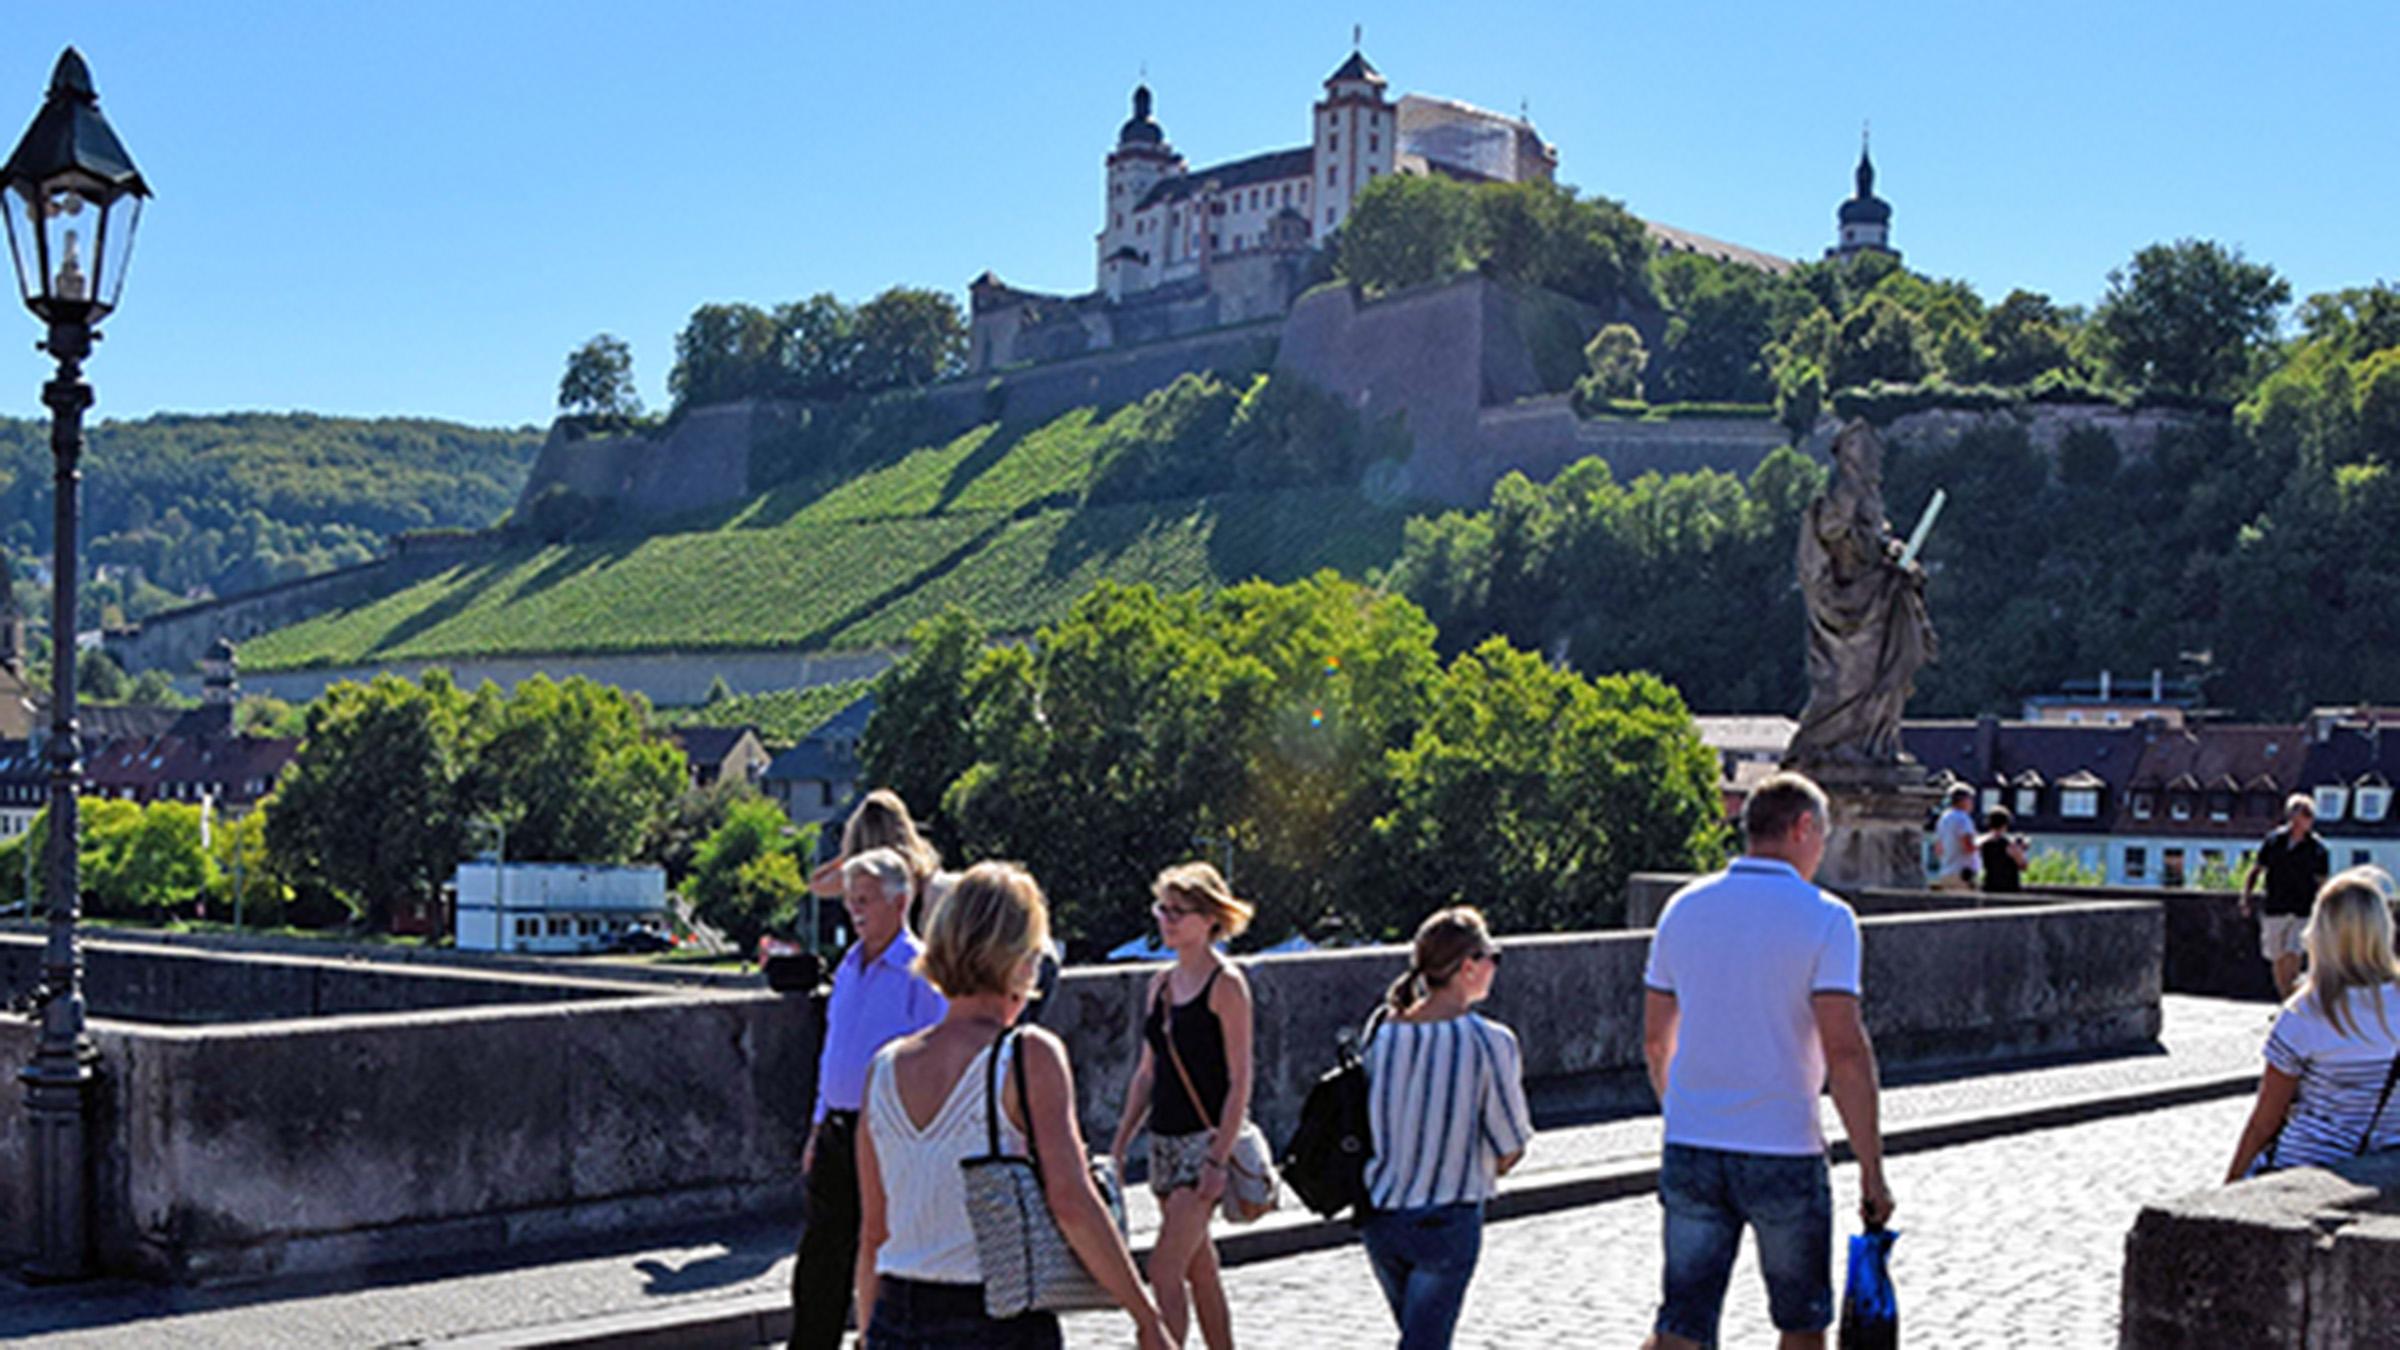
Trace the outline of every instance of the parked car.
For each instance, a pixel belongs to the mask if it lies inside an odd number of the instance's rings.
[[[675,944],[672,938],[654,929],[639,927],[616,934],[602,949],[610,953],[647,954],[672,950]]]

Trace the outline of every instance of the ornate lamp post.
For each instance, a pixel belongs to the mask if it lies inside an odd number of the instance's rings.
[[[53,666],[45,875],[49,931],[44,960],[40,1038],[33,1061],[23,1070],[34,1177],[37,1251],[26,1273],[36,1279],[69,1280],[89,1273],[89,1249],[85,1115],[96,1055],[86,1031],[76,932],[79,892],[77,791],[81,775],[75,677],[78,558],[78,498],[83,414],[94,398],[80,371],[101,322],[116,306],[147,186],[99,110],[89,71],[80,55],[69,47],[56,64],[45,102],[0,172],[0,204],[23,300],[47,328],[46,348],[58,366],[42,393],[51,414],[54,464]]]

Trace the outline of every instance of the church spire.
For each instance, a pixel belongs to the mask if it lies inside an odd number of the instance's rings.
[[[1856,173],[1857,198],[1863,200],[1873,198],[1874,170],[1869,152],[1870,126],[1862,122],[1861,154]]]

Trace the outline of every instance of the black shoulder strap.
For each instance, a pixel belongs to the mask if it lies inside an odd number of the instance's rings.
[[[1010,1071],[1014,1079],[1026,1143],[1025,1155],[1039,1181],[1041,1168],[1036,1138],[1034,1114],[1031,1110],[1027,1082],[1029,1072],[1024,1062],[1021,1038],[1015,1052],[1011,1057]],[[1014,1036],[1019,1033],[1013,1028],[1008,1034]]]
[[[987,1157],[1000,1157],[998,1124],[997,1073],[1003,1050],[1009,1036],[1013,1034],[1013,1028],[1003,1030],[995,1040],[987,1058],[985,1098],[987,1133]]]
[[[2356,1153],[2362,1155],[2369,1150],[2382,1114],[2394,1090],[2395,1083],[2400,1081],[2400,1055],[2395,1055],[2385,1079],[2375,1108],[2356,1148]]]

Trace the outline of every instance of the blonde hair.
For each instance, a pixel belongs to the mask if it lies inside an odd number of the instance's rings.
[[[1031,875],[1017,863],[985,862],[968,869],[934,909],[915,969],[946,997],[953,999],[983,994],[1015,994],[1027,991],[1032,973],[1031,960],[1049,946],[1049,921],[1045,896]]]
[[[1226,880],[1213,865],[1205,862],[1192,862],[1163,869],[1153,881],[1153,894],[1162,899],[1170,895],[1205,914],[1216,932],[1226,938],[1237,936],[1246,930],[1255,914],[1255,906],[1234,896]]]
[[[2400,959],[2394,953],[2394,925],[2389,906],[2394,880],[2378,867],[2353,867],[2330,878],[2318,892],[2305,938],[2310,970],[2300,995],[2314,1002],[2319,1013],[2343,1036],[2360,1036],[2361,1028],[2348,1003],[2350,994],[2400,980]],[[2392,1032],[2380,999],[2374,1008],[2387,1036]]]
[[[940,868],[940,853],[921,836],[905,803],[894,791],[879,788],[869,793],[852,812],[843,829],[840,852],[846,859],[879,848],[896,850],[906,861],[917,890]]]
[[[1387,989],[1386,1000],[1393,1012],[1404,1012],[1455,977],[1467,959],[1494,947],[1483,914],[1471,906],[1456,906],[1437,911],[1422,922],[1415,936],[1410,967]]]

